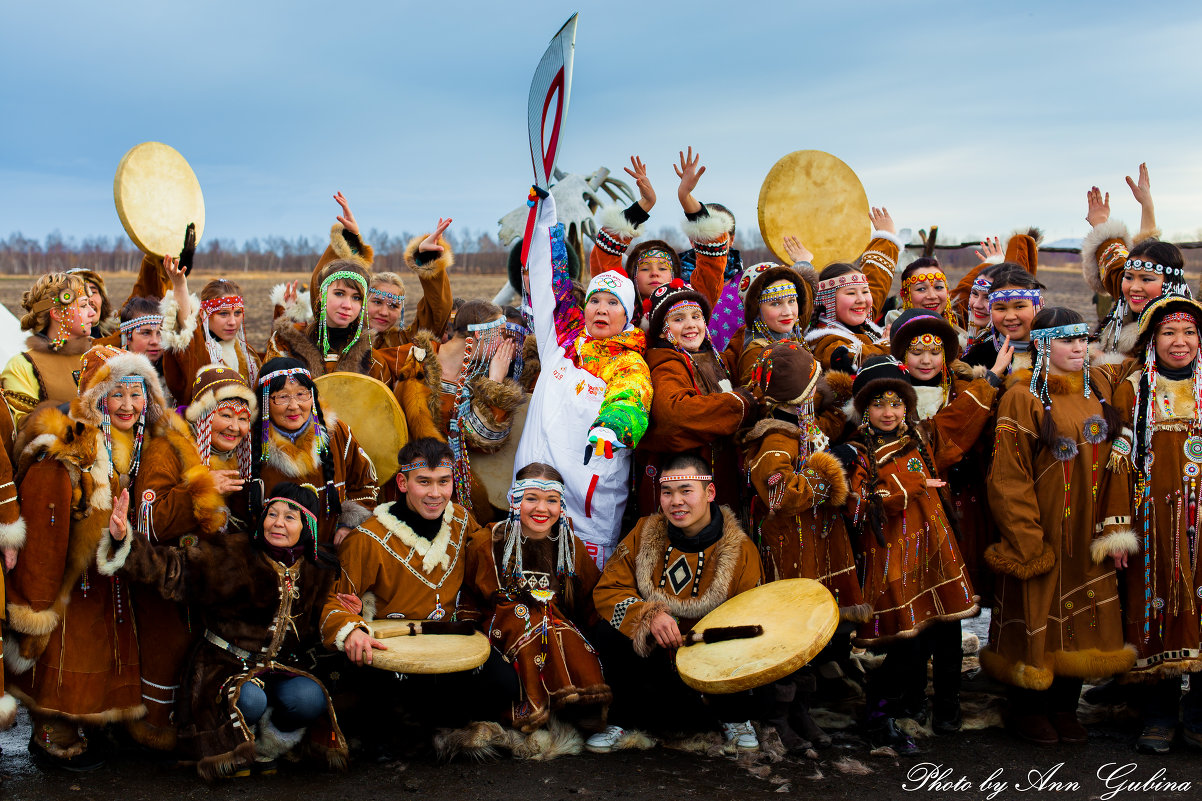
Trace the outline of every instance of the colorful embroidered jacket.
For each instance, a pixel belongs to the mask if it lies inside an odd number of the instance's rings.
[[[552,285],[556,303],[554,315],[558,343],[573,363],[606,383],[605,395],[593,427],[605,427],[615,432],[623,444],[632,448],[638,444],[647,428],[652,395],[650,372],[643,357],[646,346],[646,337],[640,329],[628,329],[611,337],[596,339],[586,333],[583,313],[572,298],[566,252],[562,238],[552,238]]]

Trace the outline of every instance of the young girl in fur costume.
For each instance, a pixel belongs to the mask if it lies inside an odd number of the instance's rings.
[[[839,460],[827,451],[828,440],[815,421],[815,401],[822,381],[820,368],[811,354],[797,342],[780,342],[765,348],[753,372],[753,392],[764,403],[764,415],[742,438],[748,475],[756,494],[751,503],[751,531],[759,543],[766,580],[805,578],[820,581],[834,596],[840,608],[841,626],[831,643],[812,663],[817,665],[843,657],[850,649],[849,633],[854,624],[864,621],[869,610],[863,602],[852,546],[841,511],[848,495],[847,480]],[[830,739],[809,717],[807,696],[815,690],[813,671],[806,669],[775,683],[773,712],[768,722],[774,725],[786,748],[794,752],[830,745]]]
[[[1045,288],[1028,270],[1016,263],[1002,262],[992,274],[992,284],[989,290],[988,301],[991,318],[991,328],[977,338],[974,343],[963,355],[963,361],[970,366],[988,368],[995,364],[1005,342],[1014,350],[1008,373],[1030,368],[1032,364],[1030,348],[1030,334],[1032,322],[1042,305],[1042,293]]]
[[[732,387],[729,354],[717,354],[708,341],[709,300],[679,279],[657,287],[644,305],[649,322],[650,344],[646,357],[654,387],[649,426],[635,454],[640,514],[652,514],[658,507],[658,471],[670,455],[692,450],[702,457],[718,477],[719,503],[739,509],[740,466],[733,444],[733,435],[755,415],[756,401],[746,389]]]
[[[949,509],[957,521],[958,543],[974,588],[982,599],[987,598],[986,589],[992,586],[992,574],[984,565],[984,548],[996,538],[986,502],[986,479],[992,436],[993,409],[1014,351],[1004,340],[994,364],[988,369],[967,367],[957,361],[960,352],[957,331],[943,318],[925,310],[909,309],[895,319],[890,329],[890,345],[893,357],[904,363],[917,397],[917,419],[931,442],[937,436],[945,447],[959,449],[961,456],[958,460],[948,454],[949,466],[945,472],[948,487]]]
[[[1099,339],[1092,355],[1097,363],[1120,363],[1127,357],[1141,357],[1134,347],[1138,334],[1138,318],[1148,302],[1163,294],[1191,295],[1184,274],[1184,259],[1175,244],[1159,242],[1147,164],[1140,164],[1138,182],[1127,176],[1126,181],[1141,209],[1140,229],[1133,241],[1122,222],[1110,219],[1109,196],[1093,186],[1087,194],[1087,220],[1092,227],[1081,243],[1082,271],[1089,286],[1100,295],[1108,295],[1115,302],[1099,329]]]
[[[914,260],[903,269],[900,276],[901,283],[898,295],[900,307],[884,314],[883,325],[887,330],[892,324],[905,310],[918,309],[929,311],[941,317],[959,330],[959,321],[951,307],[949,282],[938,261],[934,256],[923,256]],[[961,346],[967,340],[967,336],[958,330],[961,340]]]
[[[1125,641],[1134,645],[1139,656],[1127,679],[1143,682],[1144,729],[1136,747],[1144,753],[1168,753],[1175,735],[1179,716],[1184,711],[1183,737],[1192,745],[1202,746],[1202,688],[1197,680],[1202,664],[1198,598],[1202,597],[1202,578],[1197,569],[1197,535],[1202,446],[1202,368],[1199,363],[1199,325],[1202,321],[1202,304],[1181,295],[1163,295],[1147,304],[1140,316],[1136,351],[1141,357],[1136,369],[1115,389],[1114,404],[1125,415],[1127,427],[1113,448],[1111,464],[1133,480],[1134,530],[1140,541],[1140,551],[1131,556],[1128,569],[1119,574],[1123,597]],[[1193,674],[1189,694],[1182,699],[1180,674]]]
[[[295,359],[277,358],[264,363],[258,382],[261,426],[256,427],[252,453],[255,474],[261,491],[285,480],[317,487],[319,504],[317,538],[320,543],[340,543],[348,532],[371,516],[377,501],[377,479],[374,467],[348,426],[320,404],[316,385],[308,369]]]
[[[787,267],[771,262],[764,262],[749,266],[739,279],[738,288],[744,311],[745,326],[731,338],[726,350],[727,358],[735,362],[739,385],[748,385],[753,369],[762,351],[773,343],[787,341],[801,342],[813,311],[816,281],[810,262],[806,259]]]
[[[21,330],[30,332],[25,351],[11,358],[0,376],[0,383],[14,423],[18,425],[39,403],[48,400],[64,404],[76,397],[76,383],[73,373],[78,368],[79,358],[91,345],[90,333],[95,319],[94,308],[89,304],[84,283],[80,277],[64,273],[50,273],[37,279],[32,288],[23,295],[21,303],[26,312],[21,319]]]
[[[596,617],[591,595],[600,574],[581,541],[576,538],[563,503],[564,487],[561,474],[548,464],[535,463],[519,469],[510,491],[510,512],[506,520],[492,526],[491,537],[473,539],[468,549],[464,585],[456,618],[477,622],[516,672],[521,686],[521,699],[509,706],[507,723],[527,734],[547,725],[553,712],[576,722],[587,732],[604,731],[605,709],[612,697],[596,653],[583,634]]]
[[[205,633],[181,681],[182,701],[177,707],[181,751],[196,762],[200,777],[210,779],[275,771],[275,762],[306,740],[310,755],[323,756],[332,768],[345,768],[348,750],[328,695],[316,677],[300,668],[304,656],[319,642],[318,614],[337,576],[338,559],[317,544],[316,497],[310,489],[286,482],[273,487],[250,533],[232,533],[174,549],[156,545],[129,531],[126,515],[131,501],[125,490],[114,504],[103,546],[116,554],[109,565],[131,579],[157,591],[166,601],[190,606],[197,614],[197,627]]]
[[[962,657],[959,621],[980,611],[939,491],[947,484],[938,476],[963,455],[958,446],[943,441],[937,427],[929,445],[916,417],[917,397],[899,362],[889,356],[868,359],[857,374],[853,386],[853,407],[862,420],[858,437],[839,448],[847,467],[852,495],[847,505],[854,525],[861,526],[860,549],[864,601],[872,606],[869,619],[859,625],[856,644],[885,652],[886,660],[869,685],[868,712],[869,736],[873,743],[912,753],[914,743],[896,728],[894,717],[924,717],[927,655],[934,657],[934,727],[947,734],[960,728],[959,683]]]
[[[534,327],[542,370],[530,407],[515,463],[543,462],[556,467],[565,478],[567,507],[582,511],[574,526],[600,567],[617,544],[629,488],[629,455],[646,431],[653,390],[643,354],[647,342],[643,332],[630,324],[635,298],[634,284],[624,275],[610,270],[591,279],[583,312],[572,300],[563,225],[556,223],[553,197],[542,197],[527,264],[534,312]]]
[[[29,538],[6,582],[7,627],[5,668],[12,677],[13,692],[29,710],[33,724],[29,751],[41,762],[76,769],[92,769],[104,761],[79,728],[95,729],[107,723],[133,720],[145,714],[135,623],[128,584],[115,574],[103,529],[108,526],[114,497],[124,487],[139,488],[147,443],[181,428],[180,421],[163,406],[157,375],[144,356],[96,345],[79,360],[79,393],[66,414],[54,405],[44,405],[27,418],[17,440],[20,497],[39,499],[36,504],[25,503],[26,520],[39,536]],[[149,530],[144,508],[135,514],[140,531]]]
[[[1033,276],[1038,272],[1038,248],[1044,236],[1038,228],[1032,227],[1013,232],[1003,248],[998,237],[986,237],[981,243],[981,249],[974,252],[981,262],[965,274],[951,293],[951,306],[958,325],[967,336],[967,341],[962,338],[961,349],[965,353],[990,332],[992,321],[988,297],[994,283],[994,277],[1003,263],[1020,265]]]
[[[883,332],[875,321],[880,317],[891,288],[901,246],[894,223],[886,208],[872,208],[871,213],[874,232],[868,247],[854,265],[836,262],[825,267],[819,275],[814,309],[816,316],[805,335],[805,342],[826,370],[834,369],[851,373],[868,358],[889,353]]]
[[[1115,572],[1139,546],[1131,526],[1131,498],[1124,481],[1111,481],[1106,468],[1121,419],[1109,402],[1112,377],[1088,366],[1087,326],[1073,310],[1052,307],[1035,315],[1031,334],[1036,360],[1034,372],[1020,371],[999,404],[989,488],[990,507],[1002,539],[986,549],[986,560],[998,575],[988,646],[981,652],[981,665],[993,678],[1011,686],[1009,727],[1018,737],[1037,744],[1084,743],[1088,735],[1075,716],[1083,679],[1105,677],[1125,672],[1135,663],[1135,650],[1125,645]]]

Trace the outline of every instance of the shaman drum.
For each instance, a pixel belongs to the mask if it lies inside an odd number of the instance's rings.
[[[694,645],[678,649],[676,663],[680,676],[687,685],[704,693],[727,694],[763,686],[793,673],[814,658],[833,637],[839,622],[839,609],[833,595],[820,582],[810,579],[789,579],[767,583],[731,598],[709,613],[694,628],[694,632],[713,627],[757,625],[763,626],[763,634],[755,637]]]
[[[205,207],[200,185],[188,162],[173,148],[160,142],[145,142],[129,150],[120,161],[115,174],[113,189],[115,206],[121,222],[130,239],[145,253],[159,257],[179,254],[183,246],[187,225],[194,223],[197,243],[201,238],[205,223]]]
[[[487,661],[491,647],[489,640],[483,633],[477,632],[468,635],[458,634],[419,634],[413,637],[408,634],[410,621],[401,619],[383,619],[370,622],[374,637],[380,640],[388,649],[373,651],[372,666],[380,669],[413,674],[443,674],[475,669]]]
[[[349,426],[363,450],[371,460],[376,469],[378,485],[386,485],[399,470],[398,454],[409,438],[405,416],[393,393],[383,382],[366,375],[351,373],[337,372],[318,377],[315,381],[322,406],[331,410]]]
[[[870,240],[871,233],[870,210],[865,190],[858,178],[848,165],[830,153],[814,150],[800,150],[784,156],[770,170],[761,187],[758,205],[758,219],[762,239],[784,264],[792,263],[783,247],[784,235],[796,235],[814,254],[813,265],[819,271],[832,262],[856,260]]]

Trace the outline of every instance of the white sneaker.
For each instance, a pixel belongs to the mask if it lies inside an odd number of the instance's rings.
[[[723,730],[727,747],[733,745],[740,750],[757,750],[759,746],[758,738],[750,721],[735,723],[722,723]]]
[[[609,725],[603,732],[599,732],[590,736],[586,742],[585,746],[588,751],[595,753],[609,753],[616,747],[619,740],[624,736],[625,732],[623,728],[613,725]]]

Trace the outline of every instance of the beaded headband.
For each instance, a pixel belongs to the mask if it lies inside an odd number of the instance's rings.
[[[688,474],[684,475],[662,476],[658,479],[660,484],[668,482],[699,481],[703,483],[712,482],[714,476],[702,474]]]
[[[43,299],[34,304],[31,310],[34,313],[39,313],[53,307],[57,307],[61,310],[71,307],[76,298],[72,291],[68,289],[64,289],[55,295]]]
[[[661,248],[648,248],[640,253],[636,266],[640,266],[646,262],[653,261],[663,261],[671,263],[671,254],[667,251]]]
[[[901,288],[902,293],[908,292],[911,287],[915,284],[923,282],[930,282],[941,281],[946,284],[947,280],[945,275],[940,269],[927,272],[917,272],[911,275],[902,281]]]
[[[511,508],[516,508],[520,505],[521,497],[526,490],[531,489],[547,492],[559,492],[561,499],[567,496],[565,486],[560,482],[542,478],[528,478],[515,481],[508,493]]]
[[[1166,315],[1157,325],[1163,325],[1167,323],[1172,323],[1176,322],[1194,324],[1196,327],[1197,323],[1196,318],[1191,314],[1187,312],[1177,312]]]
[[[308,509],[294,500],[282,497],[273,497],[268,499],[264,504],[264,510],[270,507],[273,503],[280,502],[302,513],[309,525],[311,535],[316,539],[318,527],[316,516]]]
[[[260,386],[267,386],[274,378],[282,376],[303,375],[311,380],[312,378],[310,371],[302,367],[296,367],[277,370],[259,377],[258,382]]]
[[[845,286],[856,285],[868,285],[868,281],[865,275],[861,272],[854,272],[845,274],[819,282],[817,288],[818,293],[830,290],[836,290]]]
[[[319,290],[320,303],[319,344],[324,358],[329,352],[330,346],[328,332],[328,323],[326,317],[326,293],[332,283],[339,280],[344,280],[353,282],[360,286],[362,292],[367,293],[368,285],[366,278],[355,271],[347,270],[339,270],[330,274],[321,284]],[[363,331],[363,324],[366,314],[366,304],[362,304],[359,313],[358,327],[342,353],[346,354],[358,341]]]
[[[701,307],[699,303],[691,299],[687,299],[678,302],[669,308],[665,314],[665,319],[669,316],[676,312],[687,309],[696,309],[701,312]]]
[[[425,469],[430,469],[428,462],[424,457],[420,457],[411,463],[402,464],[398,471],[402,473],[408,473],[416,470]],[[454,463],[447,457],[443,457],[438,463],[435,469],[439,469],[444,468],[454,470]]]
[[[944,347],[942,338],[930,333],[924,333],[914,338],[909,344],[907,348],[907,352],[915,355],[927,352],[938,354],[943,352]]]
[[[1089,325],[1085,323],[1079,323],[1047,328],[1033,329],[1029,332],[1032,340],[1038,339],[1044,341],[1055,339],[1075,338],[1089,335]]]
[[[887,390],[873,398],[872,402],[875,402],[879,400],[884,400],[891,403],[896,402],[903,402],[903,400],[899,394],[892,390]]]
[[[406,297],[402,294],[396,294],[388,292],[384,290],[372,287],[368,289],[369,294],[397,303],[404,303]]]
[[[1184,269],[1170,267],[1148,260],[1136,259],[1128,258],[1124,264],[1124,270],[1134,270],[1150,272],[1168,276],[1184,276]]]
[[[1031,301],[1033,305],[1039,305],[1042,299],[1041,290],[1037,289],[1019,289],[1003,289],[990,292],[988,296],[988,304],[991,306],[996,303],[1023,299]]]
[[[792,282],[786,281],[781,281],[765,289],[761,294],[759,300],[760,303],[769,302],[773,300],[784,300],[797,297],[796,287]]]
[[[117,383],[138,384],[145,387],[145,380],[142,376],[134,375],[126,375],[117,379]]]
[[[164,320],[164,315],[148,314],[121,323],[119,327],[122,333],[129,333],[145,325],[161,325]]]
[[[988,293],[992,286],[992,278],[988,277],[979,277],[974,280],[972,287],[972,290]]]
[[[204,317],[208,317],[217,311],[224,309],[245,309],[244,299],[240,296],[234,295],[229,295],[210,299],[201,302],[201,313]]]

